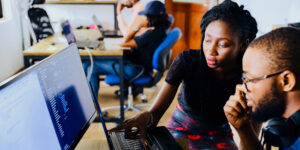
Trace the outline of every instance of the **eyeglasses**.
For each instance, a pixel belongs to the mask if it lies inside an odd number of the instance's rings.
[[[252,82],[261,80],[265,79],[278,75],[282,73],[284,71],[281,71],[279,72],[267,75],[265,75],[261,77],[250,79],[247,78],[245,73],[243,73],[242,78],[243,84],[245,87],[247,91],[249,91],[247,85],[248,82]]]

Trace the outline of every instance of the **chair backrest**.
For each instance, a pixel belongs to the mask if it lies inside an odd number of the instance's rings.
[[[53,34],[54,32],[51,24],[48,15],[44,9],[36,7],[30,7],[28,11],[28,16],[30,20],[32,27],[37,39],[35,40],[39,41]],[[32,3],[35,4],[40,4],[44,2],[44,1],[39,0],[39,1],[36,0]]]
[[[174,23],[174,18],[172,14],[168,14],[169,22],[170,20],[170,25],[168,29],[167,28],[167,32],[168,34],[171,30]]]
[[[168,66],[170,58],[171,50],[171,49],[181,37],[181,32],[179,28],[174,28],[168,33],[166,38],[164,40],[158,47],[155,51],[152,62],[153,69],[157,70],[154,78],[154,85],[156,81],[157,83],[163,75],[164,72]]]

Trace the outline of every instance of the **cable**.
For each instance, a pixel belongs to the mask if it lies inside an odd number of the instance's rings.
[[[91,64],[90,69],[87,70],[87,79],[89,82],[93,71],[94,63],[92,55],[89,49],[86,47],[85,49],[87,52],[89,56]]]

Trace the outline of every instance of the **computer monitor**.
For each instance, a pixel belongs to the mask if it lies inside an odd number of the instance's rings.
[[[53,150],[60,149],[64,150],[73,149],[79,141],[96,115],[96,111],[94,105],[91,92],[84,72],[79,54],[75,44],[73,44],[68,47],[51,56],[0,84],[0,149],[29,150]]]

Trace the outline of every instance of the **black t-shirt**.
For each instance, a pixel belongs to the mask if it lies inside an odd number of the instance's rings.
[[[223,109],[223,107],[228,99],[229,99],[230,95],[234,94],[236,84],[241,83],[241,72],[234,77],[230,79],[218,79],[207,74],[209,68],[208,67],[202,50],[189,50],[181,53],[175,58],[169,70],[166,78],[166,82],[172,85],[177,86],[182,82],[182,86],[178,96],[178,100],[179,104],[185,112],[189,114],[194,118],[201,121],[205,121],[213,123],[220,124],[227,122]],[[218,91],[218,93],[215,92]]]
[[[139,36],[134,39],[137,44],[137,47],[134,48],[133,51],[128,54],[125,55],[125,59],[127,59],[133,62],[134,63],[142,65],[146,68],[147,71],[151,71],[152,69],[152,60],[154,53],[156,49],[162,42],[165,39],[166,35],[166,29],[163,27],[156,27],[155,29],[151,30],[149,30],[140,36]]]

